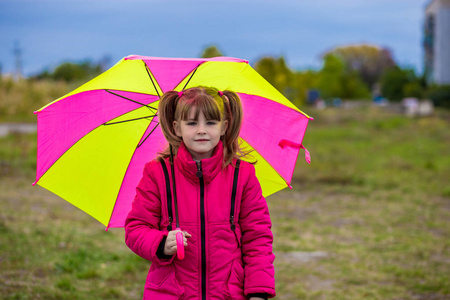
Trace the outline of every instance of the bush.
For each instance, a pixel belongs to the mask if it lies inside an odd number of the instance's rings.
[[[383,96],[393,101],[401,101],[405,97],[416,97],[420,98],[421,96],[422,87],[419,79],[416,75],[414,70],[410,69],[402,69],[398,67],[394,67],[386,71],[381,78],[381,91]]]
[[[52,72],[45,70],[32,78],[37,79],[49,79],[57,81],[73,82],[80,81],[80,82],[89,80],[100,74],[103,70],[101,64],[92,63],[92,62],[87,60],[77,63],[69,62],[65,62],[56,67]]]
[[[443,85],[439,86],[433,86],[426,92],[427,98],[430,98],[433,102],[435,106],[445,107],[446,108],[450,108],[450,85]]]

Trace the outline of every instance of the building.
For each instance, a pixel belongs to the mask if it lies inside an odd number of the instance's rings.
[[[424,36],[423,44],[424,48],[424,71],[427,82],[439,84],[450,84],[450,0],[432,0],[427,4],[425,11]]]

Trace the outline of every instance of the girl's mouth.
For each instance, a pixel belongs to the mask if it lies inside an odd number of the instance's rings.
[[[204,139],[199,139],[194,141],[199,142],[205,142],[210,140]]]

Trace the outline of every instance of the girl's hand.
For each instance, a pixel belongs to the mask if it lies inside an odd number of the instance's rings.
[[[192,237],[190,234],[185,231],[175,230],[169,232],[166,240],[164,250],[164,254],[169,256],[173,255],[177,252],[176,235],[179,231],[183,233],[184,247],[188,246],[187,239],[188,238]]]

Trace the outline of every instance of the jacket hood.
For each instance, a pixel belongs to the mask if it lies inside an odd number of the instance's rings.
[[[197,164],[193,159],[191,154],[188,150],[183,142],[182,142],[177,152],[175,160],[175,165],[180,172],[190,181],[197,184],[199,179],[196,174],[198,170]],[[211,157],[206,159],[201,159],[202,172],[205,183],[209,183],[222,169],[223,161],[223,146],[222,141],[220,141],[215,148]]]

